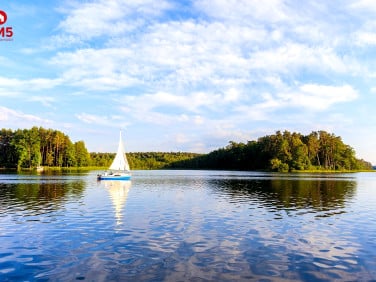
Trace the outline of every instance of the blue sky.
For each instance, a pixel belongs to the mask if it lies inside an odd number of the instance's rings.
[[[72,141],[84,140],[89,151],[116,152],[118,132],[122,128],[127,151],[174,151],[207,152],[227,145],[229,141],[244,142],[281,130],[297,131],[306,134],[316,130],[325,130],[342,137],[343,141],[354,148],[358,156],[376,164],[376,59],[376,2],[369,0],[298,1],[294,0],[206,0],[176,1],[168,0],[28,1],[1,1],[0,8],[8,14],[8,20],[3,26],[13,27],[13,41],[0,41],[0,128],[27,128],[38,126],[60,130],[70,136]]]

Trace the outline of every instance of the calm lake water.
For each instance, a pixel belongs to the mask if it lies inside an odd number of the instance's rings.
[[[376,281],[376,173],[328,174],[277,174],[252,172],[200,171],[134,171],[132,181],[96,181],[96,171],[86,173],[52,174],[0,174],[0,281],[263,281]]]

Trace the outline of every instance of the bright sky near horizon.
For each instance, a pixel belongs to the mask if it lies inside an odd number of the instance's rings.
[[[7,33],[0,34],[0,128],[27,128],[38,126],[60,130],[69,136],[73,142],[83,139],[89,151],[116,152],[119,132],[121,128],[127,151],[174,151],[207,152],[227,145],[229,141],[242,142],[286,130],[307,134],[316,130],[325,130],[342,137],[343,141],[354,148],[358,157],[376,164],[376,1],[366,0],[267,0],[126,0],[66,1],[20,0],[0,2],[0,9],[7,14],[7,20],[0,28],[12,27],[13,34],[10,41],[4,40]]]

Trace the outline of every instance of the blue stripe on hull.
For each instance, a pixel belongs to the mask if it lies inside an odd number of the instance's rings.
[[[130,180],[131,178],[131,176],[99,176],[98,179],[101,180]]]

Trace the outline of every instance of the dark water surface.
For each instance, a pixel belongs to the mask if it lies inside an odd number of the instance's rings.
[[[376,173],[330,174],[276,174],[249,172],[198,171],[134,171],[132,181],[96,181],[96,171],[87,173],[77,173],[54,175],[0,174],[0,281],[237,281],[376,281]]]

